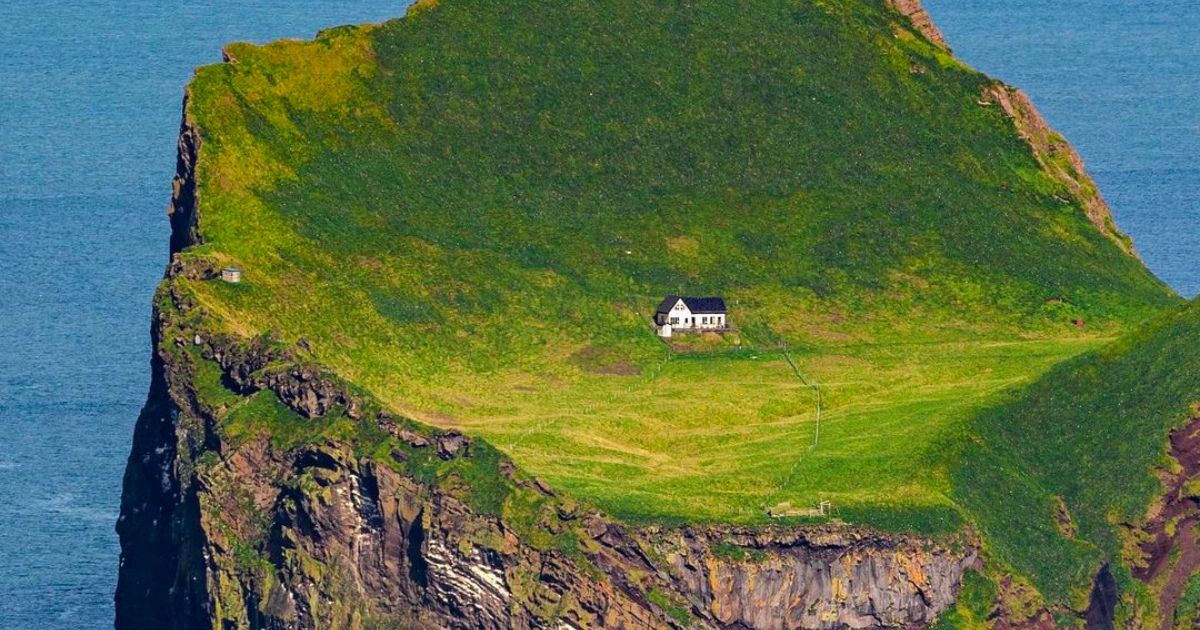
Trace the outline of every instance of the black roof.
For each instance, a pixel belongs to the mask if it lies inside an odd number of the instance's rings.
[[[672,295],[666,297],[660,304],[655,313],[667,314],[681,298],[693,314],[727,314],[727,308],[723,298],[717,297],[693,297]]]

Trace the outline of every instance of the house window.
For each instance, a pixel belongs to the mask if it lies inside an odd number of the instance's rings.
[[[709,323],[709,319],[708,317],[704,317],[702,322],[703,324],[707,324]]]
[[[671,318],[670,319],[670,324],[675,325],[679,323],[679,318],[677,317],[673,317]]]

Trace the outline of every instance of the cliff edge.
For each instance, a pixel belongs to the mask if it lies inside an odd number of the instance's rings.
[[[303,362],[304,349],[284,347],[269,339],[239,340],[206,330],[203,310],[186,291],[187,281],[208,279],[216,271],[176,259],[155,304],[153,387],[136,429],[118,525],[123,551],[117,595],[117,628],[450,628],[498,630],[512,628],[735,628],[758,630],[900,627],[928,625],[953,604],[965,572],[976,560],[972,547],[840,526],[796,528],[668,527],[630,528],[528,476],[486,442],[395,417],[335,377]]]

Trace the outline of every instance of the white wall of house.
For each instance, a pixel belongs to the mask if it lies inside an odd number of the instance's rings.
[[[675,305],[669,313],[667,317],[667,322],[677,328],[688,328],[692,327],[692,313],[681,298]]]
[[[709,329],[721,328],[726,325],[726,314],[693,314],[683,300],[679,300],[666,317],[666,323],[678,329],[683,328],[694,328]]]

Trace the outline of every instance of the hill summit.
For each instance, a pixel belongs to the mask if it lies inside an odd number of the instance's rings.
[[[189,90],[187,126],[195,140],[195,208],[175,213],[193,242],[184,255],[244,267],[243,284],[199,283],[192,287],[229,332],[304,340],[315,359],[412,418],[486,435],[533,469],[619,513],[745,520],[777,503],[812,504],[817,489],[852,507],[888,495],[941,504],[918,470],[891,456],[898,436],[920,434],[914,445],[928,445],[960,409],[1178,300],[1127,249],[1074,155],[1018,93],[956,62],[925,25],[879,2],[624,3],[450,0],[415,4],[408,17],[378,26],[332,29],[313,41],[229,46],[226,63],[201,69]],[[671,294],[723,296],[739,332],[717,339],[682,339],[673,353],[650,330],[654,307]],[[834,460],[788,477],[796,449],[816,441],[814,382],[824,384],[828,445],[879,434],[882,440],[823,453]],[[876,483],[838,482],[865,457],[880,457],[888,471]],[[694,498],[717,487],[724,497],[697,513]],[[911,393],[924,386],[937,403]]]

